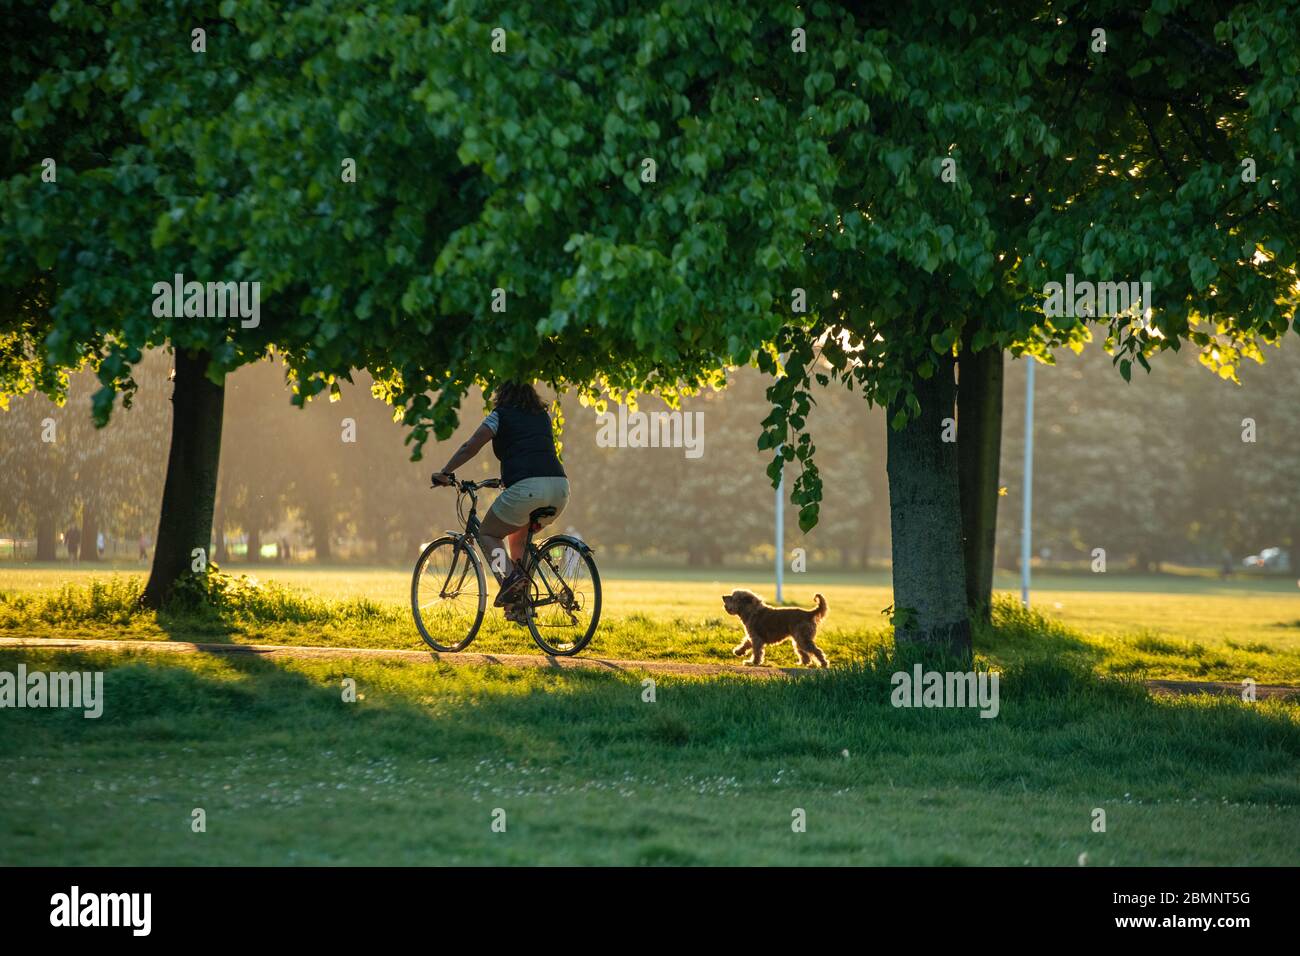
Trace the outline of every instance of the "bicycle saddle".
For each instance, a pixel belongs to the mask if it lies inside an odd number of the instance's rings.
[[[535,522],[543,518],[552,517],[556,515],[558,509],[553,506],[548,506],[532,510],[530,514],[530,521]]]

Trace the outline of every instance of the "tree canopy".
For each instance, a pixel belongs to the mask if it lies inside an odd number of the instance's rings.
[[[800,469],[791,487],[804,529],[816,524],[821,488],[808,421],[811,375],[839,379],[890,412],[898,483],[920,497],[892,504],[896,518],[942,491],[927,520],[935,530],[955,522],[955,462],[934,436],[953,402],[954,367],[964,351],[994,348],[1046,358],[1056,344],[1081,345],[1096,325],[1114,346],[1121,372],[1187,340],[1225,370],[1295,322],[1299,27],[1287,6],[1261,2],[1029,3],[999,8],[925,0],[905,5],[670,0],[650,7],[583,0],[565,4],[268,2],[96,4],[66,0],[20,20],[23,47],[7,48],[5,179],[0,182],[0,278],[19,306],[0,317],[0,392],[59,389],[60,373],[91,356],[103,385],[95,409],[102,421],[146,348],[162,344],[203,357],[195,368],[213,382],[275,347],[290,368],[299,403],[366,367],[420,444],[452,433],[460,402],[474,385],[533,378],[576,389],[591,403],[648,391],[667,397],[723,381],[725,367],[753,362],[775,376],[759,446]],[[157,315],[152,288],[180,273],[189,281],[260,282],[262,321],[253,327],[220,315]],[[1092,306],[1046,317],[1046,287],[1067,278],[1150,283],[1152,302],[1105,316]],[[960,545],[945,534],[902,543],[905,551],[948,554]],[[919,577],[952,578],[945,562]]]

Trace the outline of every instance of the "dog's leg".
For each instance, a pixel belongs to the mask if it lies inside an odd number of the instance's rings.
[[[753,651],[752,658],[744,663],[754,666],[761,666],[764,658],[764,645],[755,639],[752,646]]]
[[[810,659],[809,651],[805,648],[804,643],[797,639],[793,639],[792,643],[800,662],[804,666],[809,666],[811,657]]]
[[[829,666],[827,659],[821,650],[812,641],[808,641],[808,648],[811,653],[820,663],[823,668],[828,668]],[[809,662],[805,659],[804,663],[807,664]]]
[[[743,642],[733,649],[733,654],[739,657],[744,655],[749,651],[752,646],[752,641],[747,635]]]

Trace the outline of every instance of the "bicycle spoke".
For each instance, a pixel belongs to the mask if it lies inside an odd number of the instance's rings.
[[[448,538],[438,541],[424,553],[412,587],[412,605],[417,627],[425,641],[438,650],[460,650],[476,635],[481,622],[485,603],[481,578],[476,561],[464,544]]]
[[[561,654],[577,653],[590,639],[598,619],[598,581],[594,577],[594,569],[586,555],[568,540],[554,539],[540,549],[533,562],[531,607],[534,638],[549,652]]]

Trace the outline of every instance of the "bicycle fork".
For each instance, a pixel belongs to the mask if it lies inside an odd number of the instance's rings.
[[[458,547],[439,592],[440,598],[444,600],[449,597],[448,584],[456,573],[456,567],[461,558],[461,551]],[[458,595],[463,587],[466,576],[472,565],[467,557],[454,588],[449,594]]]

